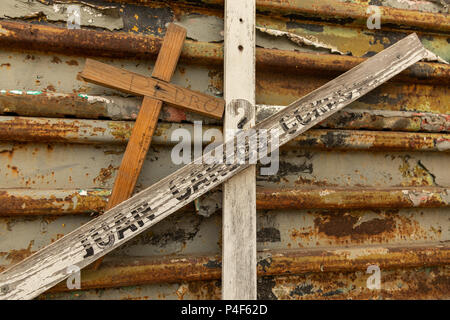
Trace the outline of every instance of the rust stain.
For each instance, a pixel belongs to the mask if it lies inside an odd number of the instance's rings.
[[[320,187],[336,187],[339,185],[338,184],[327,182],[329,181],[323,180],[317,180],[313,178],[307,178],[300,176],[299,176],[297,180],[295,182],[296,185],[315,186]]]
[[[17,176],[19,172],[18,173],[18,168],[15,166],[13,166],[7,165],[7,168],[11,169],[11,170],[15,176]]]
[[[367,288],[366,282],[369,276],[363,272],[332,272],[274,277],[269,277],[259,282],[258,299],[303,300],[315,300],[319,299],[334,300],[355,299],[362,300],[371,299],[375,300],[386,299],[398,299],[402,300],[419,299],[441,299],[448,296],[450,285],[450,279],[447,275],[446,267],[436,267],[422,268],[408,268],[382,271],[381,290],[371,290]]]
[[[73,54],[102,56],[119,58],[128,57],[146,59],[155,57],[159,51],[162,42],[161,38],[149,35],[115,32],[103,32],[85,29],[77,30],[72,30],[49,26],[7,21],[1,21],[1,28],[10,31],[9,35],[0,37],[0,46],[12,47],[30,50],[41,50],[44,46],[47,50],[66,53],[69,47]],[[338,56],[330,54],[321,54],[293,52],[260,48],[256,48],[256,62],[257,68],[282,69],[295,74],[311,71],[334,75],[344,72],[364,61],[366,59],[347,56]],[[186,41],[181,57],[181,61],[220,66],[223,62],[223,45],[214,43],[197,43],[193,41]],[[432,63],[419,63],[396,77],[399,79],[441,84],[450,77],[450,67],[442,64]],[[427,70],[423,71],[424,65]]]
[[[56,239],[52,238],[51,240],[51,244],[52,243],[60,239],[66,235],[62,234],[57,234],[56,237]]]
[[[48,85],[45,89],[46,91],[55,92],[56,92],[56,90],[54,86],[52,85]]]
[[[105,184],[112,176],[113,171],[117,169],[110,165],[106,168],[102,168],[100,171],[99,175],[95,178],[93,180],[94,183],[101,182],[99,183]]]
[[[311,208],[332,209],[365,209],[427,207],[446,207],[450,205],[445,199],[448,192],[447,188],[392,188],[384,189],[362,188],[333,188],[329,186],[325,188],[308,187],[275,189],[257,188],[257,209],[307,209]]]
[[[450,280],[447,267],[417,267],[410,268],[387,270],[382,270],[381,290],[369,290],[366,283],[369,276],[364,271],[348,272],[320,272],[295,275],[267,276],[258,279],[258,300],[316,300],[321,299],[334,300],[347,299],[371,299],[375,300],[386,299],[398,299],[402,300],[415,299],[446,299],[450,290]],[[184,291],[183,298],[207,300],[220,299],[221,295],[221,285],[220,280],[210,280],[208,281],[201,281],[183,282],[182,289]],[[142,287],[133,287],[131,292],[127,290],[120,298],[137,300],[150,298],[145,295],[141,294]],[[64,293],[53,292],[41,295],[38,299],[57,299],[68,295]],[[74,291],[69,293],[69,297],[77,298],[84,295],[87,291]],[[158,292],[157,299],[167,299],[166,294]],[[176,290],[170,293],[177,295]]]
[[[62,60],[58,57],[57,56],[53,56],[52,60],[50,61],[53,63],[58,64],[62,62]]]
[[[47,123],[37,122],[30,119],[17,117],[12,120],[2,121],[0,123],[0,139],[8,141],[11,137],[12,130],[14,130],[14,135],[17,142],[19,137],[23,141],[34,141],[51,140],[57,142],[65,142],[66,140],[65,136],[70,133],[74,134],[78,132],[79,129],[76,122],[74,122],[68,126],[63,123],[65,122],[56,122],[51,124]]]
[[[399,170],[403,177],[408,178],[408,182],[403,183],[406,184],[410,184],[416,186],[428,186],[435,185],[434,179],[434,175],[431,173],[418,161],[416,163],[412,163],[412,158],[409,156],[405,156],[401,158],[402,162],[399,167]]]
[[[106,132],[106,129],[101,127],[94,127],[92,131],[95,133],[102,133]]]
[[[73,60],[70,60],[66,61],[66,64],[70,66],[78,66],[79,64],[77,61],[72,59]]]
[[[11,161],[14,155],[14,151],[15,149],[14,147],[10,149],[0,150],[0,155],[7,155],[8,159]]]
[[[161,113],[165,121],[175,122],[180,123],[187,120],[186,112],[183,110],[175,107],[163,105],[163,107]]]
[[[57,220],[58,220],[58,216],[50,216],[44,215],[42,218],[43,222],[44,220],[46,224],[49,224]]]
[[[106,103],[103,101],[90,102],[86,99],[75,94],[55,95],[43,92],[42,94],[36,95],[18,95],[9,93],[0,95],[0,110],[3,109],[3,112],[13,112],[25,116],[34,116],[56,118],[64,117],[87,118],[92,118],[107,117],[107,112]]]
[[[196,281],[194,282],[189,282],[188,284],[189,296],[195,299],[204,300],[209,300],[216,299],[220,298],[221,294],[221,281]]]
[[[14,249],[9,251],[6,255],[6,259],[10,260],[11,265],[19,262],[36,252],[37,251],[32,251],[31,249],[34,244],[34,240],[31,240],[27,248],[26,249],[14,250]]]
[[[114,138],[120,141],[126,141],[130,138],[132,131],[132,124],[127,122],[108,122],[108,127],[109,127]]]
[[[328,213],[322,214],[313,220],[318,232],[330,237],[340,238],[349,237],[351,240],[374,239],[374,236],[379,236],[388,233],[395,231],[396,223],[392,217],[387,217],[383,219],[375,218],[368,221],[357,224],[361,217],[360,217],[346,213],[345,214],[339,213]]]
[[[444,118],[447,111],[447,106],[450,102],[450,98],[446,87],[442,85],[433,85],[422,83],[409,83],[391,82],[382,85],[356,101],[352,105],[362,109],[375,110],[387,110],[421,112],[441,113]],[[262,104],[283,105],[287,105],[295,100],[299,97],[307,94],[320,87],[333,78],[328,70],[318,73],[317,70],[310,72],[306,68],[302,74],[294,74],[287,72],[280,72],[281,68],[280,69],[269,72],[265,70],[257,70],[256,79],[256,103]],[[390,123],[388,127],[401,127],[407,125],[404,123]],[[424,117],[418,113],[419,118],[415,121],[420,122]],[[372,115],[367,115],[368,120],[373,121]],[[220,83],[216,83],[218,89],[222,91]],[[378,121],[382,121],[382,117],[378,117]],[[447,123],[442,118],[442,124]],[[411,123],[412,127],[416,124]]]
[[[83,213],[102,212],[106,205],[110,193],[109,189],[104,191],[91,191],[83,196],[78,192],[72,193],[63,198],[50,194],[43,196],[32,197],[29,195],[14,195],[6,191],[0,191],[0,216],[31,215],[40,215],[45,214],[45,219],[50,220],[48,221],[57,219],[59,215],[68,214]]]
[[[425,246],[381,247],[368,249],[364,247],[349,248],[345,250],[309,249],[300,249],[284,251],[267,251],[259,254],[267,256],[258,262],[258,277],[313,273],[317,274],[323,274],[327,272],[342,272],[365,271],[368,265],[377,263],[382,270],[398,268],[421,267],[432,267],[449,263],[448,246],[429,245]],[[119,287],[155,283],[174,283],[196,281],[219,280],[221,275],[220,257],[210,256],[167,256],[163,257],[143,258],[108,258],[98,270],[86,269],[82,270],[82,288],[86,289]],[[51,292],[67,291],[67,287],[63,283],[51,289]]]
[[[364,212],[350,211],[352,212],[326,212],[314,213],[314,226],[301,229],[290,229],[290,238],[294,241],[301,247],[303,243],[311,242],[312,239],[319,239],[326,242],[330,245],[366,244],[379,243],[387,243],[401,239],[406,237],[414,239],[428,240],[427,231],[415,220],[399,214],[397,210],[392,209],[385,213],[379,213],[374,216],[367,218]]]

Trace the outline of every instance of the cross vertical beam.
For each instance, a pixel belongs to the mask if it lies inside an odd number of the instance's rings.
[[[223,184],[223,238],[222,299],[238,299],[253,300],[257,298],[256,287],[257,283],[256,264],[256,176],[255,164],[251,166]],[[236,132],[238,124],[242,124],[244,113],[247,119],[243,129],[247,129],[255,125],[254,109],[255,105],[255,0],[225,0],[225,34],[224,63],[224,96],[226,105],[224,123],[225,141]],[[235,99],[242,99],[238,103]]]
[[[160,100],[144,96],[142,104],[136,120],[113,187],[111,195],[106,208],[108,210],[127,199],[131,196],[133,192],[153,136],[154,131],[157,125],[159,115],[162,105],[162,101]],[[186,35],[186,30],[183,28],[174,24],[169,24],[161,49],[159,53],[152,73],[152,77],[169,82],[174,74],[176,67],[184,42]]]
[[[144,96],[142,104],[136,120],[114,184],[111,195],[107,204],[106,209],[107,211],[132,196],[136,184],[152,139],[153,134],[157,125],[159,115],[163,102],[160,100]],[[152,77],[169,82],[174,74],[179,57],[181,53],[187,31],[183,28],[174,24],[170,24],[167,29],[165,37],[159,53],[152,73]],[[95,270],[101,265],[102,257],[92,266]]]

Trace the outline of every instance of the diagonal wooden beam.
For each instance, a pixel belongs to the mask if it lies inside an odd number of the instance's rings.
[[[229,155],[241,154],[246,158],[252,156],[249,145],[237,146],[236,141],[242,140],[245,132],[228,140],[223,144],[146,189],[27,258],[11,267],[0,274],[0,299],[31,299],[70,276],[69,270],[73,270],[73,266],[83,268],[149,228],[190,202],[214,188],[248,167],[250,163],[238,164],[229,161],[213,162],[218,154],[223,159],[230,160]],[[274,151],[278,146],[273,143],[275,135],[279,137],[279,146],[286,143],[385,82],[428,55],[428,51],[424,48],[416,34],[412,34],[403,39],[340,76],[291,104],[284,109],[256,125],[255,130],[247,141],[251,141],[258,136],[258,131],[265,130],[271,133],[269,140],[269,151]]]
[[[85,80],[100,85],[119,90],[125,92],[157,99],[178,107],[210,117],[221,119],[224,111],[224,100],[205,94],[194,91],[169,83],[167,79],[165,81],[162,73],[158,79],[155,75],[148,77],[90,59],[86,59],[86,64],[80,76]],[[170,55],[166,60],[174,57]],[[164,40],[163,46],[168,42]],[[177,30],[182,28],[177,26]]]

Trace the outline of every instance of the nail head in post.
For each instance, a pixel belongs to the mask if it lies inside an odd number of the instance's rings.
[[[3,285],[0,290],[2,294],[5,294],[9,292],[9,286],[7,285]]]

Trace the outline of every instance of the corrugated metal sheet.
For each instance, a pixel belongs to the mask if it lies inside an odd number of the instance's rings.
[[[343,299],[450,298],[450,250],[449,187],[450,67],[442,63],[421,62],[366,96],[281,150],[280,169],[277,176],[257,176],[259,298],[278,299]],[[44,15],[32,15],[34,9],[25,5],[13,20],[0,11],[0,146],[0,270],[19,261],[73,230],[104,209],[139,106],[139,99],[122,95],[116,91],[84,82],[78,77],[87,56],[142,74],[150,74],[168,22],[176,21],[188,29],[188,37],[172,83],[217,96],[223,95],[222,0],[156,2],[143,0],[112,2],[113,8],[84,0],[108,20],[94,20],[80,30],[67,30],[63,22],[56,22]],[[417,32],[426,47],[450,61],[448,8],[424,1],[411,8],[404,7],[403,1],[370,1],[382,6],[382,30],[370,30],[365,27],[367,1],[257,1],[257,26],[290,32],[336,48],[348,55],[331,54],[327,49],[299,45],[258,31],[256,94],[259,120],[314,89],[413,31]],[[220,265],[221,240],[220,189],[184,209],[109,255],[99,270],[82,271],[82,291],[67,292],[63,284],[43,295],[41,299],[220,299]],[[166,106],[137,186],[139,191],[178,169],[170,160],[171,133],[179,127],[193,131],[192,120],[205,120],[203,129],[220,128],[221,123]],[[381,267],[381,291],[366,288],[366,267],[373,264]],[[123,26],[113,31],[101,30],[116,24],[120,20]],[[34,1],[52,7],[53,1]],[[199,137],[204,146],[210,141]]]

